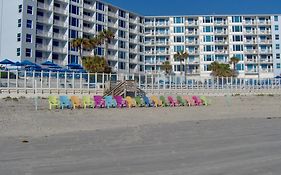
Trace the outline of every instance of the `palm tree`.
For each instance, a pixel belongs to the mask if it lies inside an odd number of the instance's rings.
[[[93,48],[94,52],[94,56],[95,54],[95,48],[96,50],[97,46],[101,45],[102,41],[102,39],[100,35],[99,35],[97,36],[96,36],[92,38],[89,40],[91,47],[92,50]]]
[[[210,70],[213,72],[211,74],[216,77],[230,77],[234,76],[234,72],[230,69],[230,65],[229,64],[219,63],[216,61],[214,62],[212,62],[210,66]]]
[[[229,63],[233,65],[233,70],[236,71],[236,64],[241,60],[239,58],[235,57],[231,57]]]
[[[175,59],[179,60],[180,62],[180,70],[182,76],[183,66],[182,62],[184,62],[186,63],[186,61],[189,55],[187,52],[181,51],[179,52],[178,52],[174,55]],[[184,69],[184,70],[186,74],[186,69]]]
[[[111,71],[111,70],[107,65],[106,61],[103,57],[95,56],[88,56],[87,58],[86,56],[84,60],[83,58],[83,62],[85,69],[89,72],[94,73],[98,72],[96,73],[110,73]]]
[[[163,62],[160,68],[165,71],[165,73],[166,75],[171,73],[172,69],[172,64],[171,66],[170,61],[166,61],[164,62]]]
[[[104,44],[105,44],[105,48],[104,53],[105,51],[105,58],[107,62],[108,58],[108,46],[111,40],[115,37],[114,33],[110,30],[105,30],[101,32],[98,37],[99,37]]]
[[[71,42],[71,46],[74,48],[78,49],[79,55],[79,63],[82,64],[83,64],[82,57],[82,51],[83,49],[87,49],[91,48],[91,45],[89,39],[85,38],[75,38],[77,39],[73,39]]]

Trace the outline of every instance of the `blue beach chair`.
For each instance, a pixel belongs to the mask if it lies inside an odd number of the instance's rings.
[[[62,109],[67,108],[72,108],[72,105],[70,99],[66,96],[60,96],[59,98],[60,102],[60,106]]]
[[[154,105],[152,104],[147,96],[143,96],[143,100],[145,104],[146,107],[150,107]]]
[[[117,103],[115,99],[114,100],[112,96],[106,96],[104,97],[105,101],[105,104],[106,108],[115,107],[113,108],[117,107]]]

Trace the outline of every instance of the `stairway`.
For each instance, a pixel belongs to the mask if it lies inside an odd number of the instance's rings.
[[[144,92],[142,90],[138,88],[137,83],[133,80],[124,80],[126,81],[116,82],[110,82],[110,89],[107,89],[104,94],[104,96],[109,96],[107,95],[116,96],[122,96],[124,97],[128,95],[126,94],[132,94],[134,96],[144,94]]]

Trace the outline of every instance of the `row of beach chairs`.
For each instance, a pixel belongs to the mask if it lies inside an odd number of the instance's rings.
[[[103,97],[97,95],[92,97],[88,96],[83,96],[81,100],[78,96],[71,96],[70,98],[67,96],[58,96],[60,97],[52,96],[48,96],[49,105],[49,109],[56,108],[64,109],[65,108],[74,108],[72,109],[81,108],[121,108],[126,107],[130,108],[135,107],[165,107],[172,106],[170,107],[183,106],[194,106],[209,105],[211,101],[204,96],[193,96],[191,97],[187,96],[181,97],[183,96],[178,96],[175,98],[169,95],[166,99],[163,95],[158,98],[157,96],[151,96],[150,98],[146,96],[141,97],[137,96],[134,98],[127,96],[125,99],[121,96],[107,96]]]

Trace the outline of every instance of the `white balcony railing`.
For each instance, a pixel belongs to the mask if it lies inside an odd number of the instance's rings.
[[[43,9],[50,11],[52,10],[52,5],[51,5],[44,3],[38,2],[37,7]]]
[[[42,44],[36,44],[36,49],[41,50],[47,51],[51,51],[51,46],[46,45]]]
[[[55,7],[54,6],[54,11],[61,14],[67,14],[68,13],[67,10],[61,8]]]
[[[67,35],[58,33],[54,33],[53,36],[54,38],[63,40],[67,40],[68,39]]]
[[[52,35],[52,33],[47,31],[41,30],[36,30],[36,34],[40,36],[51,37]]]

